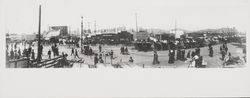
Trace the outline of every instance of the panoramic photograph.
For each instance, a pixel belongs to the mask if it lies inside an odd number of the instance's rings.
[[[226,3],[222,1],[211,2],[207,1],[197,3],[193,2],[166,2],[163,0],[106,0],[99,1],[93,0],[35,0],[19,1],[5,0],[3,6],[4,32],[6,41],[5,52],[5,58],[6,64],[5,68],[98,68],[115,68],[119,69],[128,68],[209,68],[243,68],[247,67],[246,62],[246,45],[247,21],[249,16],[249,12],[243,2],[230,3]]]

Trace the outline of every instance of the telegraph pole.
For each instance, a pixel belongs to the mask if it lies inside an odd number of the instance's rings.
[[[88,23],[88,33],[90,33],[90,22],[86,22]]]
[[[138,28],[137,21],[137,13],[135,13],[136,25],[136,32],[138,32]]]
[[[41,51],[42,53],[41,48],[41,44],[40,46],[41,42],[41,38],[40,40],[41,34],[40,35],[41,29],[41,5],[39,5],[39,21],[38,34],[38,50],[37,54],[38,52],[37,58],[37,62],[40,62],[41,60]]]
[[[69,36],[71,36],[71,26],[69,26]]]
[[[94,21],[94,33],[96,33],[96,21]]]
[[[175,21],[175,37],[176,35],[177,23],[175,19]]]
[[[81,28],[80,41],[80,47],[82,47],[82,42],[83,30],[83,16],[81,16]]]

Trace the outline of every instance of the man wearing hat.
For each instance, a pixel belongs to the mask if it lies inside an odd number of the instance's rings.
[[[174,51],[172,50],[170,50],[169,55],[169,59],[168,63],[170,64],[174,63]]]

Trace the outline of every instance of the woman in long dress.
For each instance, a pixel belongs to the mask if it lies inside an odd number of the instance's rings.
[[[190,66],[191,68],[195,68],[196,61],[194,60],[196,59],[192,59]]]

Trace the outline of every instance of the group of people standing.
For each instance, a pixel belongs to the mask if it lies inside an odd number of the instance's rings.
[[[187,58],[188,63],[189,61],[189,66],[187,67],[195,67],[196,68],[203,67],[203,61],[204,63],[203,58],[204,57],[200,55],[200,48],[198,47],[195,49],[196,50],[191,52],[191,50],[188,51]]]
[[[180,60],[184,61],[185,59],[185,49],[183,48],[179,49],[177,51],[177,58],[175,59]]]
[[[123,46],[120,48],[121,54],[125,55],[123,54],[129,54],[128,49],[129,48]]]
[[[112,62],[112,60],[116,58],[114,58],[114,53],[112,49],[111,51],[107,53],[102,52],[102,51],[98,53],[100,54],[95,54],[94,59],[94,65],[96,65],[98,63],[104,63],[103,56],[108,56],[106,55],[110,56],[111,64]],[[98,56],[99,56],[99,57],[98,58]]]
[[[101,45],[97,46],[99,47],[99,53],[94,54],[94,65],[96,65],[98,63],[105,63],[103,59],[104,55],[105,56],[105,60],[106,60],[106,56],[110,57],[110,62],[112,65],[112,61],[117,57],[114,57],[114,51],[112,50],[104,52],[102,49],[102,46]],[[120,48],[120,50],[122,55],[128,54],[128,48],[123,46]],[[134,60],[131,55],[129,58],[129,61],[127,62],[133,63],[134,61]],[[122,62],[122,59],[121,60]]]
[[[211,44],[209,44],[209,50],[208,48],[209,52],[209,56],[212,57],[213,57],[213,52],[214,54],[213,48]]]
[[[186,60],[185,55],[185,47],[183,43],[182,41],[182,43],[180,42],[176,45],[172,43],[168,43],[170,44],[169,47],[170,45],[169,50],[169,59],[168,63],[170,64],[174,63],[175,60],[179,60],[184,61]],[[176,54],[176,59],[175,56],[175,52]],[[175,51],[176,49],[176,53]]]
[[[19,46],[17,50],[17,43],[13,43],[15,44],[12,44],[12,47],[10,51],[8,51],[9,49],[9,45],[6,46],[6,60],[8,60],[19,59],[23,57],[27,57],[31,59],[35,60],[35,53],[34,48],[33,50],[30,44],[28,48],[25,47],[23,50],[23,52],[20,48]],[[40,47],[42,47],[41,45]],[[42,52],[42,49],[41,50]]]
[[[78,51],[77,49],[72,48],[71,51],[71,57],[73,54],[74,58],[77,58],[75,57],[79,58]]]
[[[51,50],[52,50],[54,56],[59,56],[59,49],[57,45],[58,44],[55,44],[51,46]],[[50,51],[50,50],[49,49],[49,51]]]
[[[169,64],[173,64],[176,60],[179,60],[184,61],[189,60],[190,64],[193,64],[189,66],[194,67],[200,67],[202,66],[203,58],[204,57],[200,56],[200,48],[198,45],[197,48],[193,51],[189,50],[186,56],[185,53],[185,47],[182,45],[178,43],[176,46],[174,44],[168,45],[170,46],[169,51],[169,55],[168,53],[169,58],[168,62]],[[158,55],[156,49],[154,49],[153,64],[159,64],[160,62],[158,58]],[[212,46],[210,46],[210,50],[212,51]],[[211,55],[212,57],[211,51],[209,55]]]

